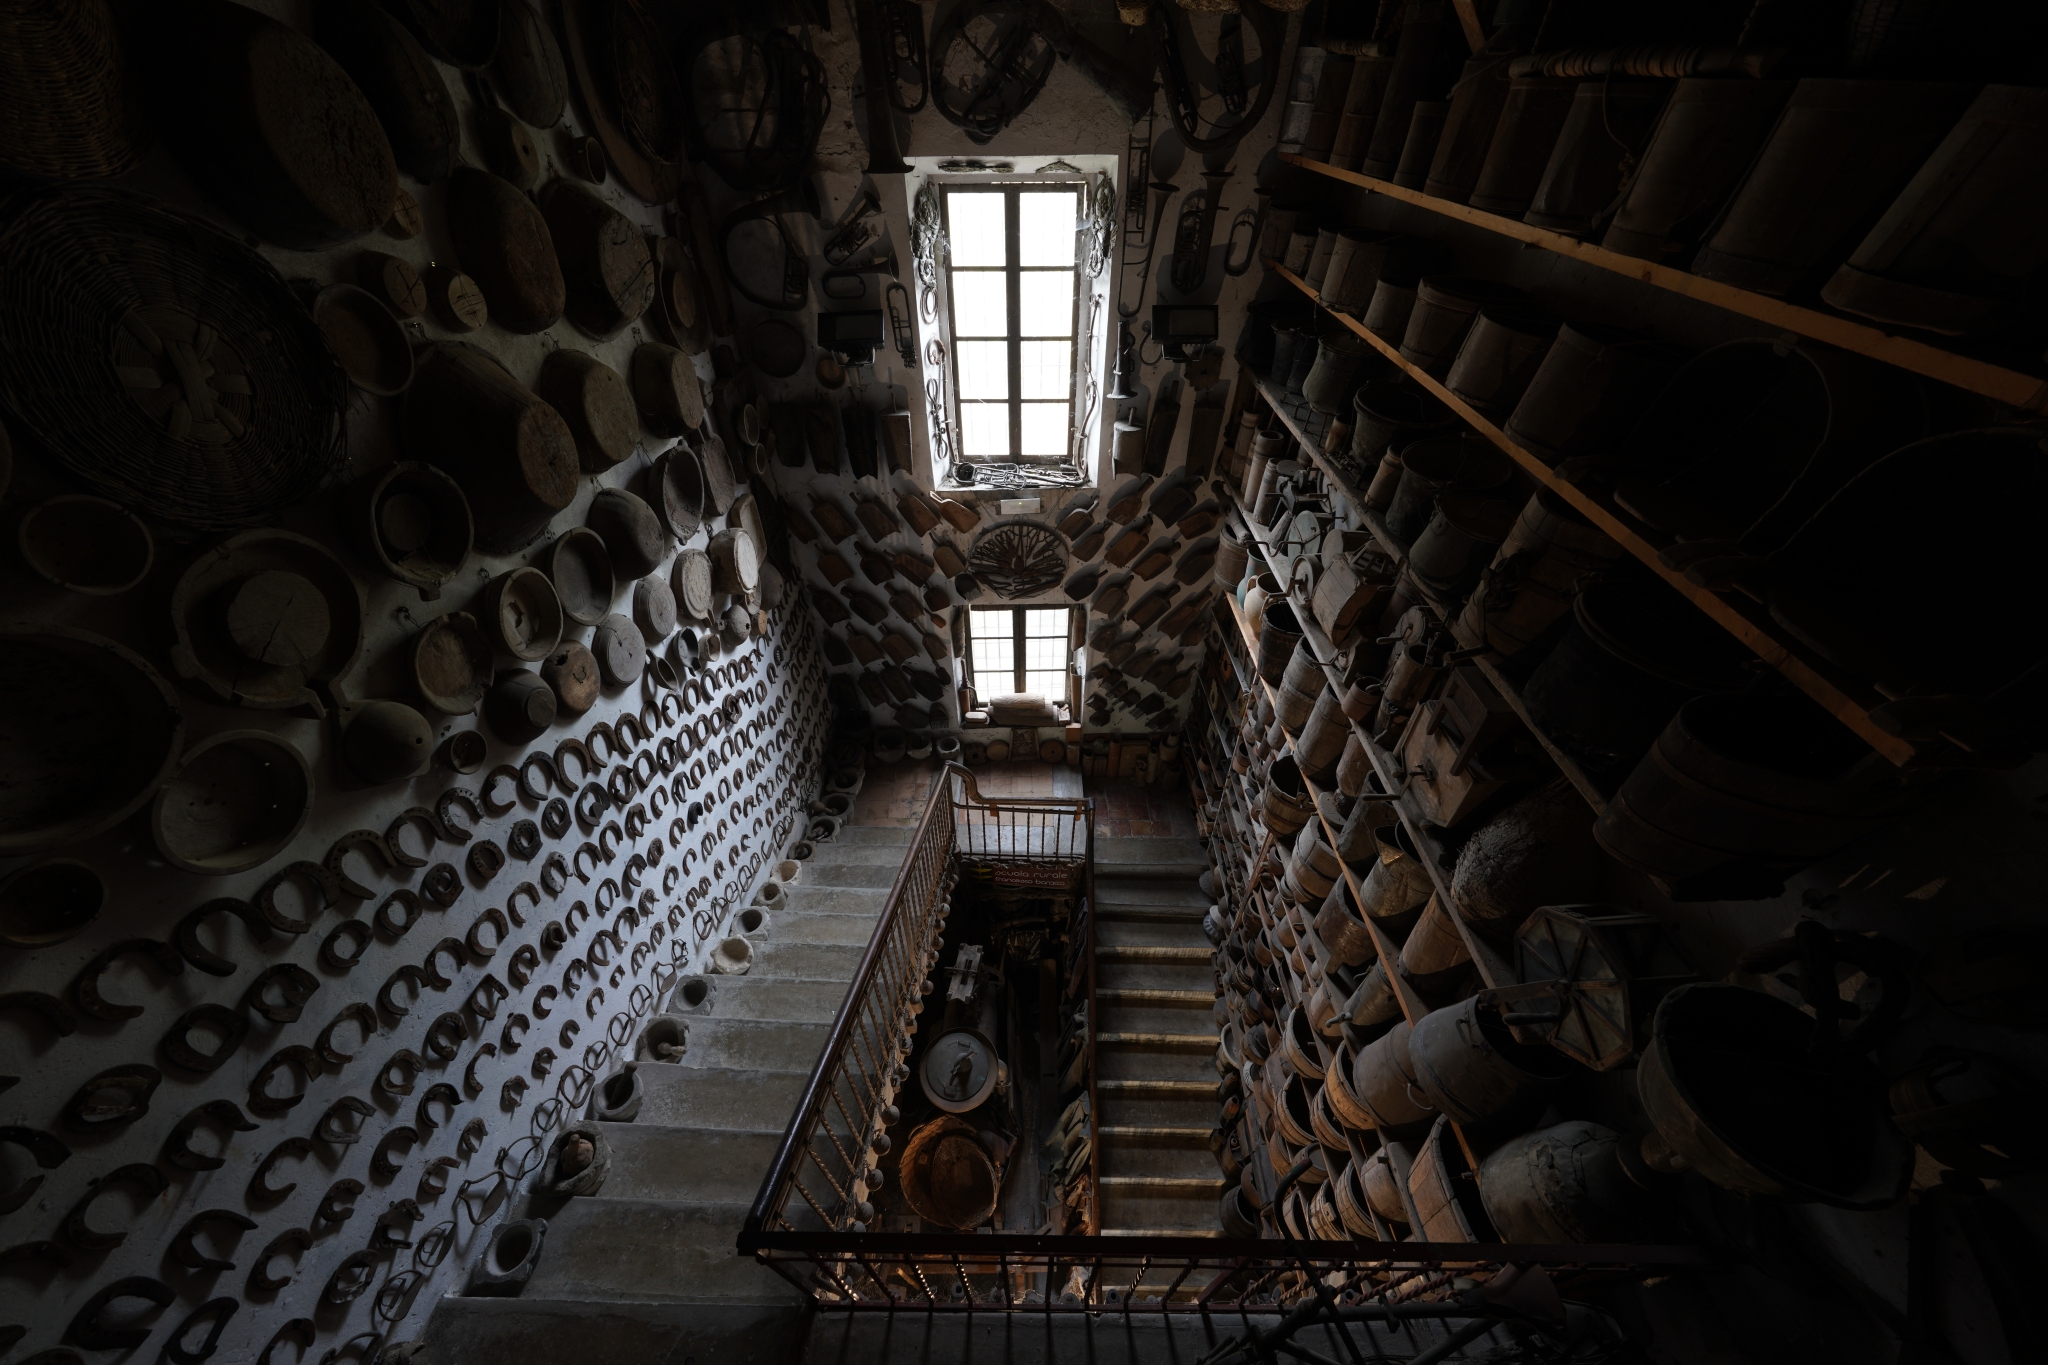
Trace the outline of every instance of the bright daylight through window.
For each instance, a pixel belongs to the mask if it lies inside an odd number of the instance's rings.
[[[1003,461],[1042,465],[1068,463],[1073,457],[1078,278],[1076,236],[1081,200],[1079,185],[992,184],[951,186],[944,193],[950,258],[951,329],[960,426],[957,456],[964,462]]]
[[[982,694],[1035,693],[1054,705],[1068,703],[1070,613],[1068,608],[974,608],[970,630],[976,687]]]

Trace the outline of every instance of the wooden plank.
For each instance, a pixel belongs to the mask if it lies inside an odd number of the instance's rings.
[[[1889,364],[2029,412],[2048,411],[2048,379],[1960,354],[1844,315],[1804,307],[1667,266],[1613,252],[1577,238],[1462,205],[1294,154],[1282,154],[1281,159],[1322,175],[1387,195],[1397,200],[1658,288]]]
[[[1474,431],[1486,437],[1543,486],[1554,490],[1620,545],[1888,759],[1902,767],[1917,758],[1916,746],[1879,728],[1867,714],[1885,701],[1870,685],[1851,678],[1807,648],[1781,636],[1762,604],[1694,585],[1682,573],[1665,566],[1657,556],[1667,543],[1613,505],[1605,496],[1597,496],[1564,479],[1438,381],[1400,356],[1397,349],[1346,314],[1326,310],[1459,416]],[[1319,297],[1297,274],[1269,261],[1269,269],[1313,299]]]

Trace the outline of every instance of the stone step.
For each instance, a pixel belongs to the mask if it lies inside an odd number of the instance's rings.
[[[1154,1080],[1180,1082],[1199,1082],[1213,1088],[1216,1078],[1212,1052],[1112,1045],[1098,1047],[1096,1062],[1098,1082]]]
[[[822,944],[782,939],[776,932],[780,924],[770,923],[768,935],[755,939],[753,963],[747,975],[751,977],[794,978],[816,981],[851,981],[865,945]]]
[[[758,1365],[800,1359],[813,1317],[779,1276],[774,1276],[781,1293],[760,1303],[623,1303],[606,1296],[596,1300],[538,1298],[530,1285],[520,1298],[446,1296],[435,1303],[414,1359],[422,1365],[481,1365],[485,1362],[514,1362],[518,1365],[587,1365],[591,1362],[690,1362],[694,1365]]]
[[[814,845],[814,859],[828,850],[855,847],[893,846],[898,848],[907,847],[915,831],[912,827],[852,823],[843,824],[831,839]],[[855,796],[854,818],[857,822],[860,817],[860,798]]]
[[[1098,983],[1096,998],[1100,1006],[1187,1009],[1206,1011],[1212,1009],[1217,996],[1213,990],[1175,990],[1141,987],[1104,988]]]
[[[1142,988],[1208,992],[1214,998],[1215,974],[1208,962],[1104,961],[1098,956],[1096,974],[1098,991],[1106,986],[1112,989]]]
[[[782,1133],[742,1132],[634,1123],[602,1124],[611,1148],[611,1166],[597,1199],[681,1200],[721,1204],[752,1204],[780,1143]]]
[[[1163,1187],[1111,1187],[1105,1181],[1102,1191],[1102,1222],[1104,1227],[1151,1228],[1171,1235],[1220,1230],[1219,1202],[1225,1186],[1219,1175],[1204,1188],[1195,1185]]]
[[[819,884],[807,881],[786,891],[789,910],[803,913],[818,912],[866,919],[871,925],[882,909],[887,896],[887,887],[847,887]]]
[[[606,1302],[733,1303],[796,1302],[796,1294],[777,1272],[735,1252],[736,1238],[751,1203],[604,1198],[573,1199],[550,1219],[539,1263],[522,1294],[536,1298]]]
[[[817,845],[812,856],[804,862],[799,884],[810,879],[817,868],[861,865],[886,865],[900,868],[910,847],[908,839],[895,843],[867,842],[843,842],[843,833],[830,841]]]
[[[1157,946],[1196,949],[1205,955],[1214,949],[1193,922],[1152,918],[1130,920],[1118,919],[1103,919],[1097,923],[1095,931],[1099,954],[1103,948]]]
[[[811,1071],[746,1071],[659,1065],[639,1068],[644,1097],[635,1124],[777,1134],[784,1133]]]
[[[1214,1028],[1214,1001],[1205,1001],[1198,1006],[1193,1004],[1145,1006],[1113,1001],[1105,1003],[1102,998],[1103,992],[1098,985],[1099,1028],[1103,1031],[1120,1032],[1192,1032]]]
[[[1199,1053],[1212,1053],[1220,1041],[1219,1035],[1185,1032],[1115,1031],[1104,1029],[1097,1032],[1097,1044],[1103,1047],[1121,1047],[1153,1051],[1193,1051]]]
[[[712,984],[709,1010],[691,1018],[754,1019],[809,1023],[829,1023],[835,1016],[848,991],[844,981],[814,981],[755,977],[750,974],[741,976],[715,976],[707,978]]]
[[[1186,928],[1200,935],[1200,925],[1210,906],[1170,902],[1144,903],[1098,901],[1096,905],[1098,923],[1105,924],[1116,922],[1157,922]]]
[[[1198,907],[1204,911],[1212,899],[1203,895],[1193,878],[1133,879],[1106,875],[1108,870],[1099,861],[1097,865],[1096,902],[1100,906],[1143,907]]]
[[[802,880],[794,890],[819,889],[859,889],[885,893],[894,883],[903,861],[900,855],[882,861],[840,862],[821,863],[817,858],[807,862]]]
[[[805,1365],[1016,1365],[1189,1365],[1213,1350],[1222,1334],[1243,1332],[1245,1321],[1235,1316],[1212,1324],[1195,1315],[1109,1312],[1017,1316],[996,1312],[917,1314],[868,1313],[818,1314],[803,1361]],[[1319,1323],[1299,1331],[1296,1340],[1327,1358],[1346,1361],[1343,1349]],[[1277,1318],[1251,1317],[1253,1327],[1270,1330]]]
[[[1099,1176],[1098,1183],[1107,1198],[1109,1194],[1152,1194],[1191,1198],[1204,1197],[1219,1199],[1227,1183],[1219,1174],[1212,1176],[1171,1176],[1144,1174],[1111,1175]]]
[[[1097,1091],[1105,1098],[1202,1098],[1212,1103],[1215,1101],[1215,1082],[1190,1079],[1098,1078]]]
[[[829,1024],[723,1018],[716,1016],[685,1016],[685,1053],[677,1064],[684,1068],[811,1072],[829,1034]]]
[[[1100,1150],[1102,1177],[1153,1177],[1183,1179],[1219,1179],[1221,1170],[1207,1146],[1208,1134],[1201,1131],[1199,1142],[1180,1140],[1169,1143],[1152,1141],[1134,1142],[1102,1136]],[[1133,1131],[1126,1126],[1118,1126],[1123,1131]]]
[[[1199,946],[1179,944],[1173,945],[1125,945],[1101,942],[1098,938],[1096,951],[1097,962],[1197,964],[1206,970],[1210,965],[1214,950],[1205,943]]]
[[[849,952],[855,962],[871,938],[879,909],[878,905],[874,914],[832,913],[800,908],[780,910],[772,913],[765,942],[775,942],[837,945]]]
[[[1217,1123],[1219,1111],[1212,1084],[1199,1092],[1192,1089],[1183,1093],[1139,1092],[1121,1092],[1102,1088],[1098,1079],[1098,1097],[1101,1103],[1102,1121],[1105,1126],[1162,1127],[1207,1127]]]
[[[1140,874],[1127,870],[1134,866],[1162,863],[1173,864],[1190,863],[1197,869],[1185,875],[1192,877],[1207,869],[1208,859],[1204,845],[1196,838],[1185,836],[1142,836],[1105,839],[1098,833],[1096,847],[1098,879],[1106,875],[1136,876]]]

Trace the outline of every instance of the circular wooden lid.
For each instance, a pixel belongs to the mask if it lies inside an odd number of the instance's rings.
[[[639,628],[627,617],[615,613],[608,616],[599,624],[593,638],[591,650],[606,681],[614,685],[622,685],[637,680],[645,668],[647,655],[646,642]]]

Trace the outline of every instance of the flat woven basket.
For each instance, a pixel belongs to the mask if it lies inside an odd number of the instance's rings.
[[[122,63],[117,31],[108,0],[0,0],[0,166],[43,180],[70,180],[112,177],[133,168],[140,160],[124,95]]]
[[[150,516],[200,531],[258,524],[318,489],[346,456],[344,416],[351,388],[310,318],[269,262],[214,226],[136,195],[100,190],[44,189],[0,206],[0,329],[0,398],[18,432],[28,432],[74,474],[109,498]]]

